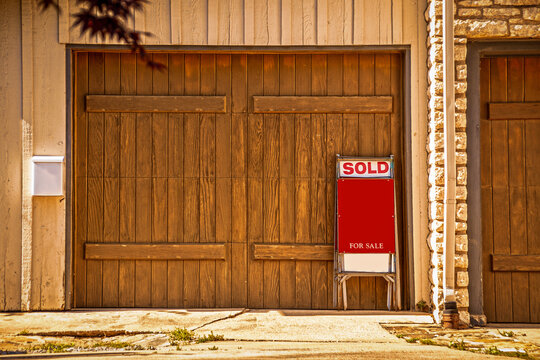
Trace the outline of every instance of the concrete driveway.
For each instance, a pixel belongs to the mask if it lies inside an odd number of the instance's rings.
[[[142,309],[134,310],[115,309],[111,310],[82,310],[62,312],[0,313],[0,350],[4,351],[2,358],[45,358],[56,357],[105,359],[118,357],[168,359],[264,358],[379,359],[478,359],[492,356],[456,350],[441,346],[429,346],[408,342],[391,334],[380,325],[393,325],[430,326],[433,322],[432,317],[424,313],[356,311],[321,311],[228,309],[219,311],[197,310]],[[210,333],[224,335],[225,341],[204,342],[188,341],[172,346],[169,339],[171,330],[185,328],[200,338]],[[41,352],[44,344],[61,344],[71,344],[61,354],[47,354]],[[130,344],[140,351],[135,351],[131,348],[109,348],[114,344]],[[15,354],[32,348],[32,353]]]

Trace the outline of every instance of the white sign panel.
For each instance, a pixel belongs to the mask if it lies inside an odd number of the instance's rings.
[[[391,178],[392,174],[392,162],[389,160],[341,160],[339,163],[339,176],[342,177],[365,178]]]

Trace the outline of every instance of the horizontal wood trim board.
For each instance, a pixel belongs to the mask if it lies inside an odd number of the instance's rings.
[[[502,120],[525,119],[540,119],[540,102],[515,102],[511,103],[489,103],[489,119],[494,120]]]
[[[184,112],[207,113],[226,113],[226,96],[137,96],[115,95],[86,95],[86,112]]]
[[[115,243],[85,243],[85,259],[90,260],[226,260],[226,250],[227,244],[173,244],[169,243],[165,244],[161,243],[151,244]]]
[[[540,271],[540,255],[492,255],[492,271]]]
[[[253,244],[253,258],[256,260],[327,260],[329,261],[334,259],[334,247],[331,245],[281,245],[259,244]]]
[[[254,108],[254,113],[392,113],[393,109],[393,100],[392,96],[296,96],[253,96]]]

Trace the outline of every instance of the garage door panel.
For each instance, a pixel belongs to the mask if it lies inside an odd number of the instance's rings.
[[[537,253],[534,243],[536,235],[540,230],[537,226],[536,191],[539,173],[535,157],[540,150],[540,119],[499,119],[483,110],[481,114],[481,168],[482,202],[483,273],[484,309],[489,321],[506,322],[532,322],[537,321],[534,310],[538,307],[537,276],[533,271],[507,271],[497,268],[494,272],[491,265],[492,255],[507,255],[511,256],[530,255]],[[530,78],[534,78],[540,69],[540,62],[536,56],[518,57],[499,57],[481,59],[481,93],[482,109],[487,109],[487,103],[498,103],[504,107],[506,102],[535,101],[540,91],[540,83],[531,83]]]
[[[527,120],[525,126],[525,156],[526,178],[527,185],[540,186],[540,164],[538,160],[538,154],[540,154],[540,145],[538,139],[540,139],[540,119],[536,120]]]
[[[76,108],[74,131],[86,139],[75,139],[75,171],[80,180],[75,183],[76,215],[84,214],[84,221],[75,220],[75,306],[198,307],[332,308],[332,262],[318,260],[260,260],[253,257],[252,244],[332,244],[334,239],[335,153],[366,156],[387,155],[392,151],[401,151],[401,114],[252,114],[252,95],[311,95],[390,95],[399,99],[400,55],[332,54],[249,54],[153,54],[154,60],[169,65],[165,73],[148,68],[142,59],[126,54],[77,55],[76,68],[89,87],[77,86],[77,100],[89,94],[186,95],[226,95],[228,113],[86,113]],[[108,257],[104,260],[85,260],[83,250],[85,242],[112,243],[231,243],[225,260],[125,260]],[[386,303],[386,284],[371,278],[350,280],[349,303],[352,308],[383,308]],[[399,152],[396,156],[396,176],[400,173]]]

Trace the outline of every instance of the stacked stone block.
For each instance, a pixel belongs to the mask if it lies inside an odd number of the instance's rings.
[[[466,96],[467,86],[467,71],[466,60],[468,39],[533,38],[540,38],[540,0],[459,0],[455,2],[454,41],[455,81],[456,163],[457,167],[456,210],[456,244],[455,263],[456,297],[461,321],[469,323],[468,265],[467,210],[467,153],[466,120],[467,100]],[[428,51],[428,123],[429,128],[427,149],[428,154],[429,208],[429,231],[428,244],[432,253],[431,260],[430,279],[432,286],[431,299],[435,317],[441,320],[443,305],[443,277],[444,165],[443,62],[443,0],[428,0],[426,15],[428,35],[427,43]]]
[[[431,298],[435,317],[440,318],[443,307],[443,245],[444,211],[444,129],[443,102],[443,50],[442,15],[443,0],[431,0],[429,4],[426,15],[428,26],[428,68],[429,126],[428,143],[429,199],[430,233],[428,240],[428,244],[432,253],[431,261],[430,280],[432,284],[432,293]],[[455,262],[456,272],[457,300],[462,320],[468,322],[468,308],[467,237],[466,233],[467,227],[467,170],[466,109],[467,71],[465,62],[466,58],[466,38],[456,37],[454,50],[455,56],[455,72],[456,160],[457,167],[456,210],[456,257]]]

